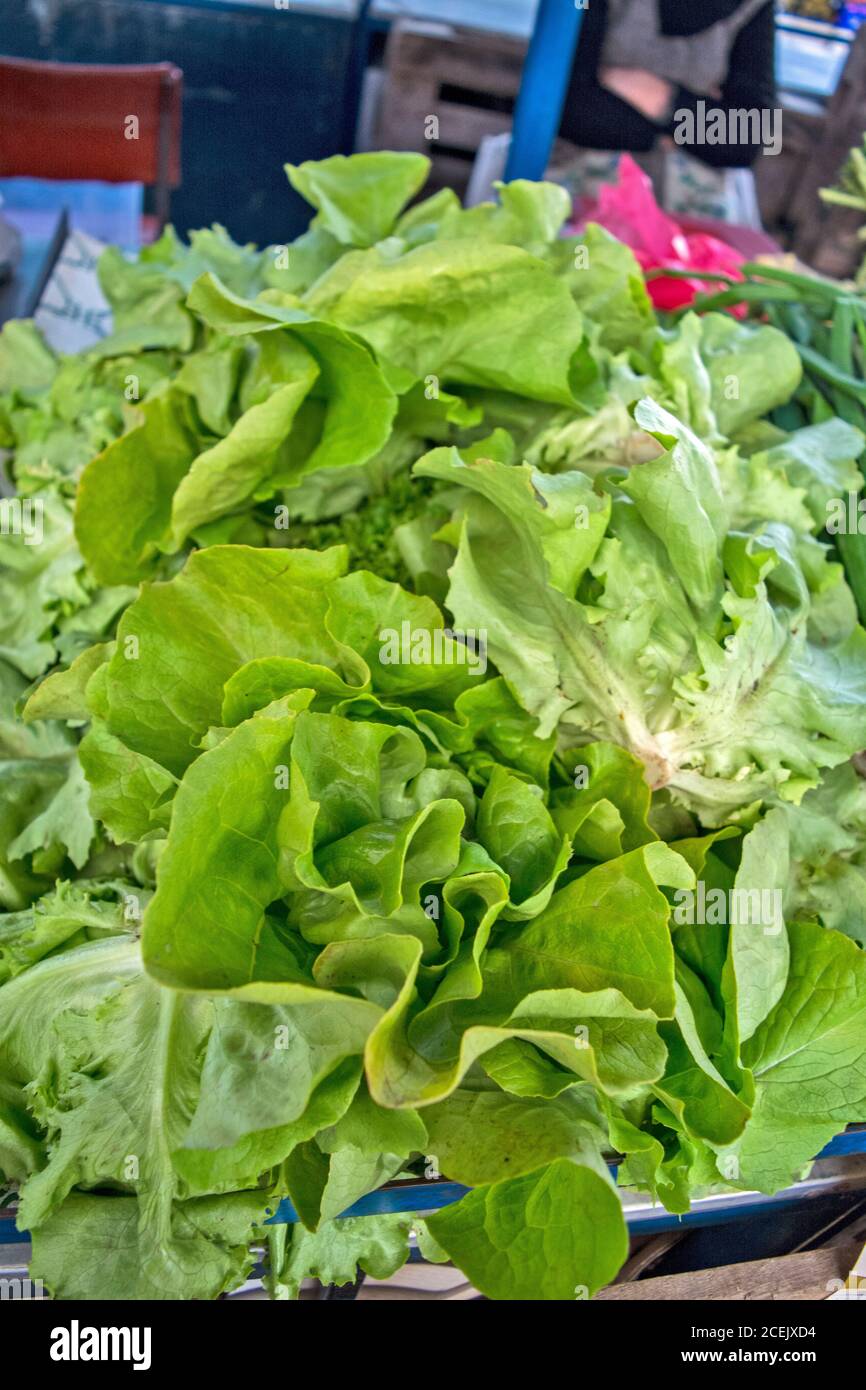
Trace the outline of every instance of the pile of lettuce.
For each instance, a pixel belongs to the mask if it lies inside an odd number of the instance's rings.
[[[780,331],[713,313],[658,325],[632,253],[597,228],[562,238],[568,199],[554,185],[509,184],[495,203],[464,211],[447,191],[404,209],[423,183],[425,160],[383,153],[289,170],[318,212],[291,248],[236,248],[218,228],[181,243],[170,233],[132,264],[108,251],[99,271],[114,312],[113,335],[77,358],[57,358],[28,323],[7,325],[0,344],[0,434],[18,490],[43,502],[42,543],[0,536],[0,1176],[19,1193],[19,1224],[33,1235],[33,1270],[59,1298],[214,1298],[260,1266],[273,1297],[296,1297],[303,1278],[386,1277],[406,1260],[411,1239],[496,1299],[589,1297],[617,1274],[628,1247],[617,1182],[683,1213],[696,1192],[786,1187],[846,1123],[866,1120],[866,788],[854,758],[866,744],[866,639],[838,557],[821,534],[828,501],[858,489],[862,435],[840,419],[786,433],[768,417],[798,388],[799,354]],[[342,1217],[358,1199],[395,1179],[441,1175],[470,1188],[463,1199],[426,1217]],[[298,1223],[269,1221],[288,1196]]]

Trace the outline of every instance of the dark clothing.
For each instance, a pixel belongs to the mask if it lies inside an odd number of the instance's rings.
[[[737,32],[730,54],[728,72],[718,98],[701,97],[683,87],[677,87],[667,117],[658,124],[600,85],[598,77],[608,15],[607,0],[592,0],[585,11],[560,128],[562,137],[583,148],[648,153],[661,135],[674,133],[673,112],[695,111],[699,100],[706,106],[723,110],[775,108],[776,100],[774,65],[775,41],[774,3],[770,0]],[[667,36],[694,36],[735,11],[739,0],[660,0],[661,33]],[[708,165],[722,168],[749,167],[762,147],[757,143],[689,145],[688,152]]]

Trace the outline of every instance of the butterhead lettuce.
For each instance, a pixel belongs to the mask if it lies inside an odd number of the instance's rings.
[[[416,1241],[427,1258],[453,1261],[483,1294],[495,1299],[588,1298],[617,1274],[629,1245],[617,1184],[636,1187],[681,1214],[696,1193],[786,1187],[845,1123],[864,1119],[864,798],[856,755],[866,741],[866,642],[843,571],[821,531],[829,500],[858,486],[859,430],[833,418],[788,433],[766,417],[799,387],[799,354],[779,330],[714,314],[658,324],[633,253],[598,228],[562,237],[569,201],[554,185],[513,182],[494,201],[465,211],[448,189],[415,203],[427,169],[420,155],[379,153],[289,167],[290,182],[316,209],[310,229],[290,247],[237,247],[222,229],[162,238],[133,262],[109,251],[99,265],[113,330],[86,354],[56,356],[31,325],[8,325],[0,340],[0,440],[19,490],[42,502],[43,543],[0,536],[0,1166],[33,1240],[33,1271],[58,1298],[212,1298],[241,1284],[261,1257],[269,1294],[294,1299],[307,1276],[338,1283],[393,1274]],[[471,1190],[429,1218],[345,1216],[357,1201],[394,1180],[441,1176]],[[271,1220],[286,1198],[297,1222]]]

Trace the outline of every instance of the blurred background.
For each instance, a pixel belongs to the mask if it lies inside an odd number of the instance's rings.
[[[593,208],[601,187],[617,178],[617,153],[631,152],[652,181],[656,199],[689,227],[722,223],[757,233],[743,251],[782,248],[827,274],[848,275],[860,260],[861,188],[831,204],[819,192],[838,180],[866,125],[866,4],[814,0],[571,0],[118,0],[0,0],[0,195],[3,199],[0,266],[17,264],[17,293],[4,301],[3,317],[26,310],[52,249],[70,226],[132,251],[153,238],[168,219],[182,232],[218,221],[239,241],[288,242],[305,229],[310,211],[286,181],[282,165],[360,150],[389,148],[421,150],[433,159],[432,187],[450,185],[472,203],[489,194],[495,176],[556,177],[574,192],[576,220]],[[747,140],[677,144],[676,119],[686,109],[700,117],[702,107],[764,113],[764,136]]]

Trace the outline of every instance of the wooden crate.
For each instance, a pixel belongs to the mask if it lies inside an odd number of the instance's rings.
[[[429,188],[447,185],[464,192],[478,147],[484,136],[500,134],[511,129],[513,107],[519,88],[527,44],[511,37],[438,23],[398,20],[390,30],[385,57],[385,80],[379,114],[377,137],[378,148],[413,150],[429,155],[434,160]]]
[[[847,1280],[862,1247],[858,1241],[795,1254],[672,1275],[645,1278],[632,1282],[616,1283],[602,1290],[596,1297],[598,1301],[743,1301],[754,1300],[777,1301],[822,1301]]]

